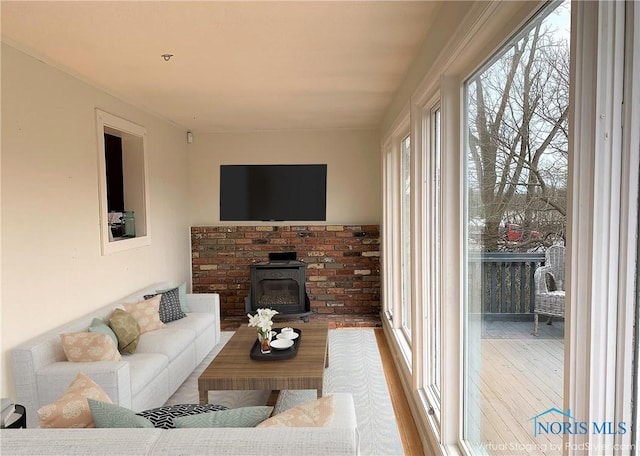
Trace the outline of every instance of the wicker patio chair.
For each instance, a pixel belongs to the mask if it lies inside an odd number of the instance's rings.
[[[545,265],[537,268],[534,275],[535,293],[534,326],[533,335],[537,336],[539,327],[539,314],[550,316],[547,324],[551,324],[553,317],[564,318],[565,310],[565,290],[564,286],[565,264],[565,247],[559,246],[550,246],[545,253]]]

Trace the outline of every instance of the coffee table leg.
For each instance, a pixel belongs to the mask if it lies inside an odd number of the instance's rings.
[[[206,390],[199,390],[199,403],[203,405],[208,403],[208,391]]]

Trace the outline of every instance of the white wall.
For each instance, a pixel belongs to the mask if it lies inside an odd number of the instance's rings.
[[[3,43],[2,50],[2,286],[1,317],[2,339],[1,365],[2,397],[13,396],[10,350],[17,344],[152,283],[160,281],[181,282],[188,278],[190,261],[188,230],[188,171],[185,132],[131,106]],[[101,255],[99,226],[97,156],[95,107],[146,127],[147,131],[152,244],[148,246],[105,256]]]
[[[379,134],[377,130],[330,130],[326,131],[289,131],[201,134],[195,134],[193,143],[189,147],[191,225],[219,224],[220,164],[327,164],[327,224],[379,224],[381,220],[381,172]]]

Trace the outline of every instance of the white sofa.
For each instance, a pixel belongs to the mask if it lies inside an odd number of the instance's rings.
[[[348,393],[335,393],[335,410],[333,422],[325,427],[275,427],[253,428],[167,429],[4,429],[0,430],[0,448],[2,455],[45,455],[49,456],[86,455],[130,456],[143,455],[194,455],[219,454],[227,456],[281,456],[285,455],[326,456],[353,456],[359,454],[359,439],[357,431],[355,410],[352,396]]]
[[[187,317],[168,323],[165,328],[141,334],[135,354],[123,355],[122,361],[81,363],[67,361],[59,338],[62,333],[87,331],[94,317],[108,321],[113,309],[127,302],[136,302],[143,299],[145,294],[153,294],[160,290],[169,288],[168,284],[159,282],[57,328],[19,345],[12,351],[13,369],[16,393],[16,402],[26,407],[28,428],[38,427],[37,409],[59,398],[79,372],[83,372],[100,385],[114,403],[136,411],[142,411],[162,406],[220,340],[220,323],[219,294],[187,294],[187,302],[192,312],[187,313]]]

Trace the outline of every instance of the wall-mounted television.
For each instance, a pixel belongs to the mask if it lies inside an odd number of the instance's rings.
[[[220,165],[220,221],[326,221],[326,194],[327,164],[284,164],[282,165]]]

